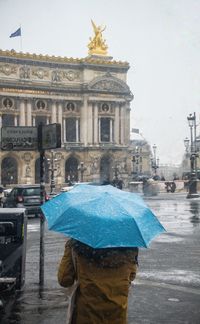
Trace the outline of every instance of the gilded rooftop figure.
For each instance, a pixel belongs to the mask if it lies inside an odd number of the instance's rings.
[[[106,26],[102,27],[103,26],[96,26],[96,24],[91,20],[94,32],[94,34],[95,34],[93,38],[90,37],[90,42],[88,45],[89,50],[88,53],[92,55],[107,55],[107,51],[108,47],[105,42],[105,41],[102,36],[102,32],[106,29]]]

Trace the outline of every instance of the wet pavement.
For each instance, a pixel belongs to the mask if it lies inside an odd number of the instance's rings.
[[[170,193],[144,199],[157,216],[168,232],[161,235],[153,241],[148,249],[140,249],[139,264],[139,269],[137,277],[130,290],[128,316],[128,324],[200,324],[200,199],[186,199],[184,194],[174,194]],[[1,323],[18,323],[22,324],[31,323],[52,324],[56,322],[65,323],[67,300],[66,291],[58,286],[56,275],[58,263],[63,253],[65,238],[58,234],[46,230],[45,237],[45,283],[43,291],[39,289],[39,219],[28,219],[28,237],[26,271],[26,283],[23,291],[10,298],[3,315]]]

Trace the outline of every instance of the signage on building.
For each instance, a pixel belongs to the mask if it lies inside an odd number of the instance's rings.
[[[41,150],[45,150],[59,148],[61,147],[61,124],[55,123],[53,124],[43,125],[39,125],[38,130],[38,149]]]
[[[25,150],[25,151],[29,150],[33,151],[38,149],[38,134],[37,127],[14,126],[13,126],[10,126],[6,127],[2,127],[1,132],[1,149],[4,150],[20,151]]]

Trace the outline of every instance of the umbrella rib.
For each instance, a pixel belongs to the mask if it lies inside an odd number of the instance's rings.
[[[140,234],[145,247],[147,247],[147,245],[145,241],[142,236],[142,234],[137,223],[134,218],[133,216],[132,218],[133,220],[136,225],[137,228]],[[125,214],[127,214],[127,210],[122,206],[120,205],[118,201],[114,198],[112,199],[115,200],[116,204],[125,211]]]

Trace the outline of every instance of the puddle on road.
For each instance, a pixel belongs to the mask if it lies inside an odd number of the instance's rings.
[[[148,201],[147,203],[152,210],[166,229],[168,233],[172,233],[178,235],[186,235],[192,233],[200,227],[200,198],[196,199],[192,199],[174,200],[168,200],[158,201],[160,200]],[[177,242],[181,240],[181,238],[176,239],[171,237],[166,238],[163,234],[161,239],[160,237],[160,241],[166,242],[170,241],[173,242]]]
[[[142,279],[146,279],[159,281],[175,283],[176,284],[183,285],[183,286],[188,284],[195,287],[200,287],[200,276],[199,272],[198,274],[194,271],[179,270],[173,269],[171,272],[170,270],[164,271],[154,271],[148,272],[146,271],[139,273],[139,278]]]
[[[180,300],[176,298],[168,298],[168,301],[177,302],[181,301]]]
[[[154,240],[155,242],[164,243],[174,243],[183,241],[185,239],[182,237],[177,237],[166,234],[168,233],[163,233],[163,234],[159,236]]]
[[[4,300],[4,312],[1,314],[0,312],[0,323],[9,324],[24,324],[28,323],[30,324],[41,323],[54,324],[58,321],[60,324],[64,323],[65,314],[67,309],[67,298],[62,290],[48,291],[37,291],[39,292],[28,290],[30,291],[26,291],[17,293],[16,292],[16,296],[11,296]]]
[[[195,226],[198,226],[200,223],[200,205],[199,201],[195,200],[191,201],[190,202],[190,211],[192,215],[190,218],[190,222]]]

